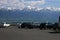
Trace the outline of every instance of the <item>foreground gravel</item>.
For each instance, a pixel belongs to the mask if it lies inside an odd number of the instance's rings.
[[[51,30],[45,30],[33,29],[20,29],[15,27],[13,28],[0,28],[0,40],[60,40],[60,33],[51,33],[50,34]]]

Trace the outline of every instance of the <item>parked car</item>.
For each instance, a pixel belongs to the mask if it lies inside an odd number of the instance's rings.
[[[5,28],[3,25],[3,24],[0,23],[0,28]]]
[[[54,25],[55,24],[50,23],[46,23],[46,28],[48,29],[52,29]]]
[[[46,29],[46,23],[41,23],[39,28],[41,29],[39,30]]]
[[[21,28],[29,28],[29,29],[33,28],[31,24],[32,23],[22,23],[21,26]]]

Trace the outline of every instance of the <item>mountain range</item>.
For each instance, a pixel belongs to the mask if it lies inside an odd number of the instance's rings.
[[[39,8],[41,9],[37,8],[25,8],[21,10],[19,9],[15,9],[7,8],[9,9],[4,8],[0,8],[0,22],[40,22],[38,23],[43,22],[50,22],[55,23],[53,22],[58,22],[60,14],[60,9],[58,8]]]

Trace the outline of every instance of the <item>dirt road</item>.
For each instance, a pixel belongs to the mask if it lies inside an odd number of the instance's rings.
[[[33,29],[24,29],[12,28],[0,28],[0,40],[60,40],[60,33],[48,33],[52,31],[49,30],[45,30]]]

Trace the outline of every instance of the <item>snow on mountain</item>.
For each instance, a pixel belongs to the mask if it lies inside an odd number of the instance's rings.
[[[32,9],[36,11],[40,11],[44,9],[45,10],[56,11],[60,11],[60,8],[52,7],[41,8],[33,7],[28,6],[27,9],[32,10]]]
[[[0,9],[0,21],[8,21],[6,20],[11,21],[9,20],[14,21],[27,21],[40,22],[47,22],[45,21],[53,22],[57,22],[58,20],[58,16],[60,15],[60,11],[53,11],[53,9],[51,8],[36,8],[34,7],[30,9],[30,7],[27,7],[22,10],[18,9],[14,9],[14,10],[10,7],[9,7],[5,9],[4,8]],[[60,10],[59,7],[58,9]],[[6,9],[7,9],[7,10],[6,11]]]
[[[43,8],[35,7],[28,6],[23,8],[18,9],[20,8],[10,7],[4,7],[6,8],[2,7],[0,9],[2,9],[13,10],[17,9],[22,10],[29,10],[40,11],[44,9],[45,10],[56,11],[60,11],[60,8],[52,7],[47,7]]]

